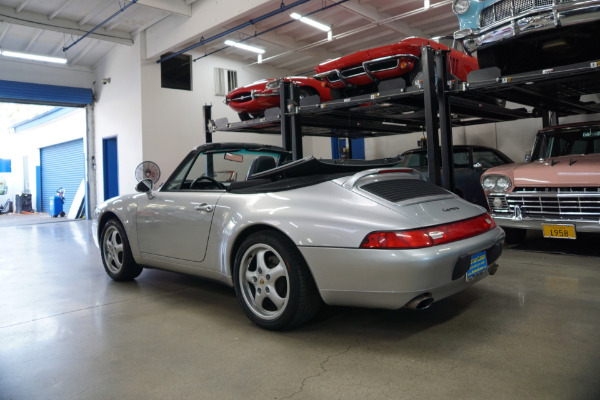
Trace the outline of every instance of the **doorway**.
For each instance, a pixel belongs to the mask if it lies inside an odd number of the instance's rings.
[[[118,155],[117,138],[115,137],[103,139],[103,171],[104,193],[104,200],[114,197],[119,195],[118,178]]]
[[[332,159],[365,159],[365,153],[364,138],[351,139],[335,137],[331,137]]]

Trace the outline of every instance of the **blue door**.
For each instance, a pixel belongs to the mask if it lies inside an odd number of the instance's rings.
[[[332,153],[332,159],[365,159],[365,155],[364,138],[352,139],[341,138],[335,137],[331,137]]]
[[[104,192],[104,200],[114,197],[119,196],[118,179],[118,162],[117,139],[116,137],[110,138],[103,139],[103,164],[104,168],[103,172]]]

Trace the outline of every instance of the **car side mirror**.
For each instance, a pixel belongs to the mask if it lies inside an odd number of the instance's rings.
[[[154,187],[154,183],[151,178],[147,178],[142,180],[135,186],[135,190],[138,192],[143,193],[147,193],[148,197],[151,199],[153,198],[152,191]]]
[[[483,169],[483,165],[479,162],[477,162],[473,164],[473,169],[477,171],[481,170]]]
[[[531,163],[532,158],[530,153],[526,153],[525,156],[525,162],[529,163],[530,161]]]

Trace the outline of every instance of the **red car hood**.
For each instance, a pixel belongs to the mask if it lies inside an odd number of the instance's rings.
[[[416,37],[412,37],[403,40],[398,43],[365,50],[356,52],[346,56],[326,61],[318,65],[315,69],[316,73],[320,73],[336,69],[342,69],[362,64],[364,61],[376,59],[397,54],[411,54],[420,57],[421,51],[421,46],[430,42],[426,39]]]
[[[600,154],[592,154],[588,155],[576,155],[557,157],[541,161],[535,161],[528,163],[523,163],[509,164],[492,168],[487,170],[484,175],[495,174],[502,174],[508,176],[512,181],[514,186],[521,187],[544,187],[551,186],[563,187],[600,186]]]

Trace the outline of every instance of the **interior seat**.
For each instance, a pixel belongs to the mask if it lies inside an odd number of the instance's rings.
[[[276,167],[276,163],[273,157],[267,156],[260,156],[253,160],[249,168],[246,179],[250,178],[252,175],[272,169]]]

